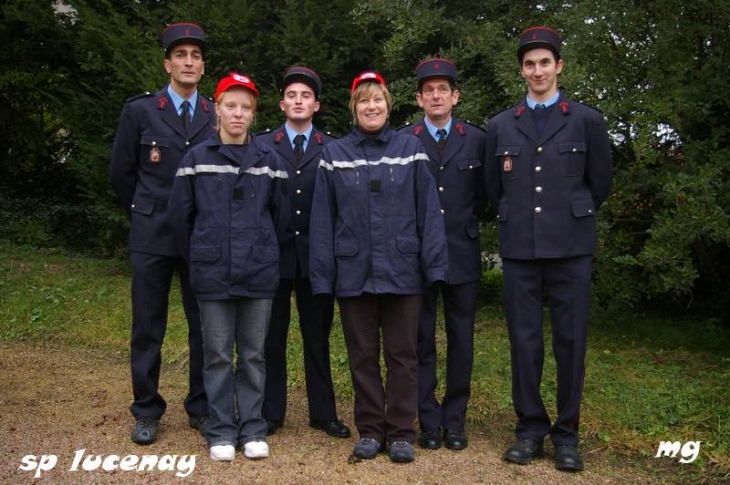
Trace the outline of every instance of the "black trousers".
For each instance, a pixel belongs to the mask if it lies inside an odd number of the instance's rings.
[[[414,424],[417,412],[417,328],[423,300],[422,295],[366,294],[360,296],[338,299],[355,395],[354,415],[355,423],[361,438],[373,438],[382,443],[400,441],[415,442]],[[382,378],[380,364],[381,333],[386,375],[385,384]]]
[[[287,279],[280,280],[280,284],[273,302],[271,318],[265,346],[266,364],[266,383],[262,414],[267,421],[284,421],[287,404],[287,342],[291,313],[291,295],[295,292],[300,328],[303,344],[305,376],[310,420],[323,420],[328,421],[337,419],[335,399],[331,373],[329,343],[334,311],[334,299],[328,295],[312,295],[310,281],[306,279],[299,278],[295,280]]]
[[[419,423],[422,431],[432,431],[442,428],[463,431],[468,401],[470,396],[470,386],[473,363],[474,322],[476,306],[478,283],[473,282],[457,285],[445,285],[440,288],[443,300],[446,337],[446,381],[445,392],[441,403],[436,399],[435,391],[438,383],[437,372],[436,326],[439,289],[431,287],[424,296],[424,302],[419,324],[418,343],[418,369]]]
[[[584,378],[591,278],[591,255],[571,258],[527,260],[503,259],[504,283],[504,296],[511,350],[513,404],[518,418],[515,435],[520,439],[531,439],[540,441],[549,434],[554,445],[577,445],[581,401]],[[557,418],[552,425],[540,394],[544,357],[543,326],[543,303],[547,297],[551,318],[553,354],[557,364]]]
[[[208,415],[208,405],[204,388],[203,375],[203,350],[201,326],[197,302],[190,287],[188,267],[183,259],[179,257],[132,252],[130,258],[132,269],[132,302],[131,369],[134,401],[130,409],[135,418],[160,418],[166,410],[166,402],[159,392],[159,383],[161,363],[161,350],[167,325],[169,294],[174,272],[178,271],[184,309],[188,327],[189,361],[189,392],[184,403],[186,411],[190,417],[196,418]]]

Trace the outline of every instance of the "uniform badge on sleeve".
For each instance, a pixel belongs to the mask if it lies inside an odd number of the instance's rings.
[[[512,160],[510,156],[507,155],[503,157],[503,172],[507,173],[511,172],[513,167],[512,162]]]
[[[161,160],[161,154],[159,149],[157,146],[153,146],[150,151],[149,160],[152,163],[158,164]]]

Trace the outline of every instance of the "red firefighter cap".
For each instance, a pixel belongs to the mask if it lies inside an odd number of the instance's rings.
[[[260,93],[251,79],[247,75],[231,72],[230,74],[219,81],[215,94],[215,101],[218,102],[220,95],[233,87],[239,86],[249,90],[257,97],[258,97]]]
[[[351,96],[360,84],[367,82],[376,83],[382,85],[384,88],[387,87],[384,79],[379,73],[372,71],[366,71],[354,78],[351,89]]]
[[[284,74],[283,79],[282,94],[290,84],[297,83],[302,83],[310,87],[314,91],[315,98],[319,98],[321,92],[322,86],[321,80],[315,71],[303,66],[291,66]]]
[[[203,30],[199,25],[192,23],[177,23],[169,26],[162,32],[162,43],[167,55],[172,48],[180,44],[192,44],[197,45],[202,49],[205,43],[205,35]]]
[[[454,62],[446,59],[438,58],[430,58],[419,63],[416,69],[419,90],[426,79],[437,77],[448,79],[452,84],[456,84],[457,71]]]
[[[526,29],[521,33],[517,53],[518,60],[521,64],[524,53],[535,48],[545,48],[549,49],[555,54],[556,60],[560,58],[561,39],[558,33],[552,29],[542,26],[535,26]]]

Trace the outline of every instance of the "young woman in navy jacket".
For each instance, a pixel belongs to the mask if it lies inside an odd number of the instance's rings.
[[[265,379],[264,345],[272,304],[279,280],[279,249],[277,235],[285,228],[288,211],[285,186],[287,174],[273,150],[259,142],[248,130],[255,114],[258,91],[254,83],[245,75],[233,73],[220,80],[215,97],[219,133],[194,148],[184,158],[177,172],[170,201],[174,229],[184,255],[189,260],[191,285],[200,305],[204,351],[204,381],[209,400],[210,417],[204,429],[212,460],[229,461],[234,459],[236,446],[241,446],[247,458],[262,458],[269,456],[269,449],[265,440],[267,425],[261,414]],[[234,344],[237,348],[238,357],[234,364]]]

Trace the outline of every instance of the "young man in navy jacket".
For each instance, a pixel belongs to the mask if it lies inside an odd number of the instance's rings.
[[[313,126],[313,116],[320,108],[321,80],[315,71],[303,66],[291,66],[284,74],[280,107],[288,119],[280,128],[260,136],[261,141],[276,150],[289,176],[288,192],[291,214],[290,222],[281,241],[280,284],[274,301],[266,343],[266,390],[262,413],[268,424],[268,434],[273,434],[283,425],[287,403],[287,369],[286,354],[288,331],[291,318],[291,295],[295,292],[303,343],[304,363],[310,426],[338,438],[350,437],[350,429],[338,419],[330,363],[329,341],[333,320],[334,302],[331,295],[312,295],[309,277],[309,230],[311,206],[316,174],[322,148],[334,139]]]
[[[561,39],[553,29],[532,26],[521,34],[517,53],[521,74],[527,83],[528,94],[519,104],[489,119],[486,142],[486,185],[490,201],[497,208],[500,231],[500,249],[504,272],[504,298],[511,349],[513,403],[517,414],[516,441],[505,453],[504,460],[525,464],[543,455],[543,440],[548,434],[555,448],[555,467],[561,470],[580,471],[584,465],[577,450],[579,418],[585,367],[586,337],[588,327],[592,256],[597,249],[596,212],[609,194],[612,177],[611,148],[603,115],[595,109],[569,99],[558,88],[558,76],[564,67],[560,55]],[[552,423],[539,393],[544,355],[542,308],[546,300],[550,309],[553,352],[557,366],[557,418]]]

